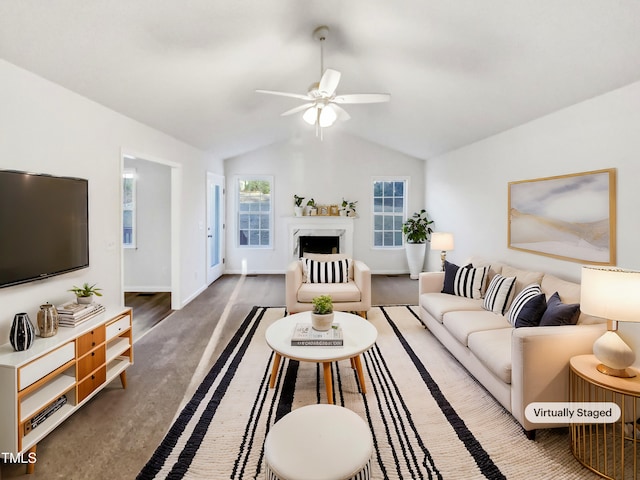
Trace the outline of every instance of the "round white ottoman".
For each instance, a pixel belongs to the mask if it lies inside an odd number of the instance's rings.
[[[373,450],[373,441],[368,425],[353,411],[340,406],[325,404],[317,404],[299,408],[282,417],[271,429],[266,437],[264,449],[266,468],[266,479],[271,480],[340,480],[353,479],[362,480],[370,478],[370,461]]]

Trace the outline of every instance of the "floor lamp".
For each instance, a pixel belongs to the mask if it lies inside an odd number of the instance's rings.
[[[608,331],[596,340],[593,347],[593,353],[601,363],[597,367],[598,371],[608,375],[622,377],[632,377],[636,374],[627,369],[635,360],[635,353],[617,334],[618,322],[640,322],[640,272],[620,269],[612,267],[599,267],[583,266],[582,271],[580,308],[583,313],[593,316],[607,319]]]
[[[454,239],[452,233],[444,232],[433,232],[431,236],[431,243],[430,250],[441,250],[442,272],[445,268],[446,252],[454,249]]]

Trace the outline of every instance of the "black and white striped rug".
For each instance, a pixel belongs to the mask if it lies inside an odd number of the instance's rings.
[[[334,402],[358,413],[369,424],[374,440],[372,479],[446,479],[499,478],[526,479],[552,478],[575,479],[596,478],[571,456],[567,430],[540,430],[535,442],[526,439],[519,424],[458,364],[420,322],[415,306],[374,307],[369,313],[369,320],[377,327],[379,335],[375,346],[362,356],[368,394],[362,395],[349,361],[334,363]],[[190,401],[178,416],[163,441],[139,475],[139,479],[165,478],[238,479],[264,478],[263,442],[271,426],[290,411],[304,405],[327,402],[321,367],[316,364],[283,359],[275,388],[268,388],[273,353],[263,340],[266,327],[285,314],[284,308],[254,307]]]

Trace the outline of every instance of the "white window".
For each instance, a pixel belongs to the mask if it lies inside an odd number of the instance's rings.
[[[238,226],[237,230],[238,236],[238,243],[239,247],[256,248],[266,248],[272,246],[272,221],[273,217],[272,196],[272,177],[262,176],[244,176],[238,178],[237,186],[238,192],[237,204]]]
[[[123,220],[123,248],[136,248],[136,170],[132,168],[127,168],[123,170],[123,196],[122,200]]]
[[[373,184],[373,246],[377,248],[399,248],[403,246],[403,240],[402,225],[406,216],[407,179],[374,179]]]

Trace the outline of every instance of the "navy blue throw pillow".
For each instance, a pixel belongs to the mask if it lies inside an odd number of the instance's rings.
[[[546,295],[542,293],[532,297],[522,306],[517,315],[515,322],[515,328],[524,327],[535,327],[539,325],[542,317],[547,308]]]
[[[445,260],[445,275],[443,288],[441,293],[445,293],[453,295],[456,295],[455,288],[455,281],[457,272],[461,268],[470,268],[473,266],[470,264],[464,267],[461,267],[455,264],[449,262]]]
[[[542,317],[539,326],[575,325],[577,323],[580,311],[580,304],[562,304],[559,295],[556,291],[548,300],[546,310]]]

